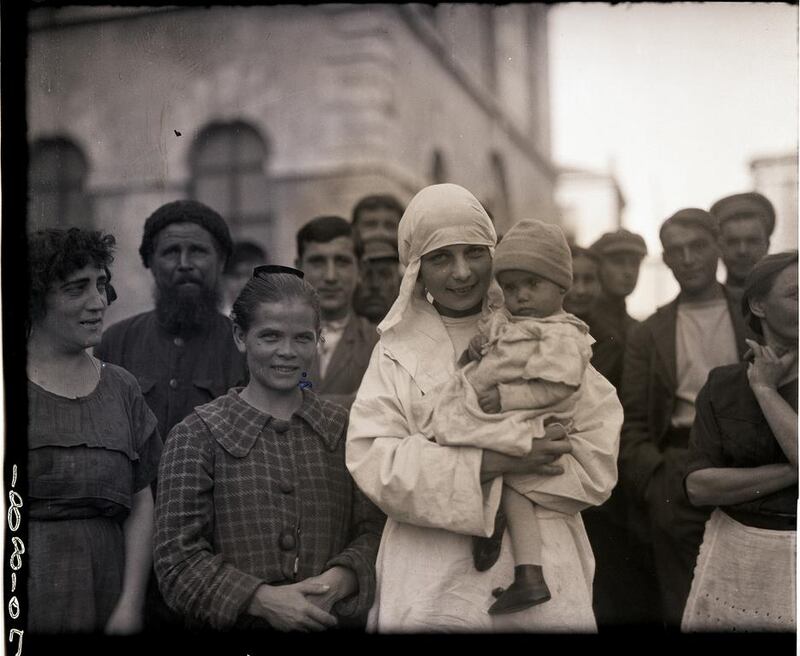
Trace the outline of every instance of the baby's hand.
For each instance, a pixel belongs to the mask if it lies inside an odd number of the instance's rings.
[[[482,349],[488,340],[487,336],[480,334],[475,335],[470,342],[468,350],[470,361],[479,361],[483,358]]]
[[[501,408],[500,397],[498,388],[494,386],[483,392],[478,395],[478,401],[481,408],[485,413],[493,414],[500,412]]]

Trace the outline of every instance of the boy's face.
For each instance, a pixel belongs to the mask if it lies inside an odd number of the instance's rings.
[[[519,270],[509,270],[500,272],[497,276],[498,282],[503,291],[505,300],[505,306],[512,315],[539,318],[549,316],[561,310],[564,290],[553,282],[530,272]]]

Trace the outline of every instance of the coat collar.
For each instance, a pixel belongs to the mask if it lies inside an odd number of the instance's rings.
[[[666,368],[666,373],[673,387],[677,387],[676,327],[679,301],[679,296],[669,303],[657,309],[654,316],[659,318],[651,324],[656,349]],[[744,324],[739,307],[740,301],[736,293],[721,285],[727,304],[735,335],[737,351],[741,359],[746,350],[745,337],[752,337]]]
[[[247,456],[258,438],[265,429],[273,431],[285,422],[255,408],[243,400],[238,393],[244,388],[231,388],[227,394],[213,402],[196,408],[195,412],[205,425],[219,444],[234,457],[241,458]],[[335,451],[346,430],[347,414],[344,409],[324,403],[311,390],[303,390],[303,401],[293,416],[302,419],[320,439],[328,450]]]
[[[431,389],[448,378],[455,368],[455,356],[450,338],[442,321],[435,309],[425,300],[416,297],[411,300],[401,324],[395,327],[381,336],[381,343],[387,355],[398,362],[409,374],[424,394]]]

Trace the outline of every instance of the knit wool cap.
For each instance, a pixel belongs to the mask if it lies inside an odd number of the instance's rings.
[[[643,257],[647,255],[647,248],[644,240],[641,236],[626,229],[621,228],[616,231],[605,233],[589,247],[590,249],[601,255],[617,253],[631,253]]]
[[[572,284],[572,257],[565,235],[559,226],[532,219],[519,221],[510,228],[496,248],[494,262],[494,272],[495,278],[501,271],[518,270],[530,272],[547,279],[565,289],[569,289]]]
[[[672,225],[678,225],[698,227],[706,231],[716,240],[719,233],[717,221],[710,213],[698,208],[686,208],[678,211],[664,221],[658,233],[663,246],[663,237],[665,229]]]
[[[222,255],[223,262],[227,261],[233,249],[232,239],[226,222],[217,212],[204,204],[193,200],[178,200],[162,205],[145,220],[143,237],[139,250],[145,268],[149,268],[150,260],[154,250],[154,244],[157,234],[164,228],[173,223],[194,223],[204,228],[214,237]]]
[[[713,204],[710,209],[711,214],[717,219],[719,226],[730,219],[742,217],[757,217],[763,222],[768,236],[772,234],[775,224],[775,211],[771,202],[762,194],[755,192],[747,192],[724,197]]]

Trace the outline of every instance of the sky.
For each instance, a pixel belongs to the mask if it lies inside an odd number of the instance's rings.
[[[748,162],[755,157],[785,154],[796,150],[798,134],[798,94],[797,7],[778,3],[692,3],[619,5],[568,3],[552,7],[549,22],[553,159],[559,164],[615,172],[627,201],[623,225],[643,234],[652,252],[660,252],[657,231],[661,222],[679,208],[693,206],[707,208],[721,196],[753,188]]]

